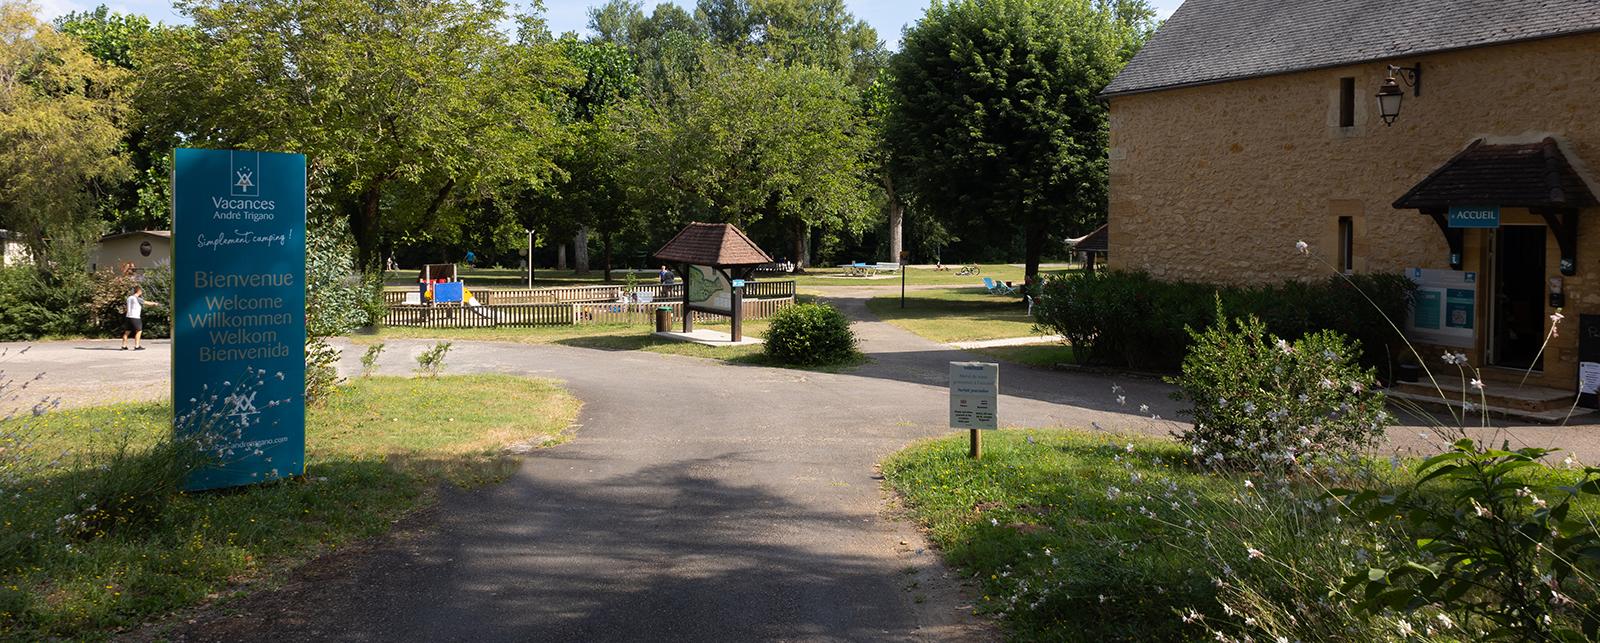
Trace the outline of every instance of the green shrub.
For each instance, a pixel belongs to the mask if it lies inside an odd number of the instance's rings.
[[[373,279],[356,270],[354,246],[343,218],[331,217],[325,222],[313,221],[308,230],[307,245],[307,301],[306,306],[308,334],[314,336],[335,336],[347,333],[381,318],[373,316],[381,301],[381,293],[375,292]]]
[[[437,377],[444,366],[445,359],[452,346],[452,342],[440,342],[419,354],[416,358],[418,365],[417,372],[432,377]]]
[[[778,364],[809,366],[836,364],[849,361],[857,356],[857,341],[848,319],[838,309],[822,304],[801,304],[786,308],[773,317],[765,341],[765,355]]]
[[[1183,361],[1181,376],[1168,379],[1181,389],[1172,396],[1193,406],[1182,413],[1193,417],[1193,427],[1177,431],[1176,437],[1209,464],[1249,469],[1288,469],[1303,455],[1349,452],[1374,445],[1382,437],[1389,418],[1382,393],[1376,392],[1373,372],[1356,364],[1360,344],[1347,345],[1343,337],[1331,331],[1317,331],[1292,343],[1267,332],[1264,322],[1252,316],[1229,324],[1217,302],[1217,323],[1204,331],[1189,330],[1194,345]]]
[[[378,361],[386,346],[383,342],[379,342],[368,347],[365,351],[360,360],[362,367],[362,377],[370,377],[377,371],[378,365]]]
[[[87,269],[48,270],[31,264],[0,268],[0,341],[30,340],[50,336],[77,336],[91,332],[87,311],[94,290]]]
[[[160,305],[143,308],[142,316],[145,337],[167,337],[171,334],[173,277],[170,266],[163,265],[146,271],[139,275],[129,275],[110,268],[104,268],[94,273],[92,280],[92,296],[86,307],[89,325],[96,331],[115,336],[123,332],[126,300],[135,285],[144,286],[144,300]]]
[[[1415,285],[1399,274],[1357,275],[1310,282],[1291,281],[1260,287],[1226,287],[1200,283],[1161,281],[1141,272],[1104,271],[1092,274],[1080,273],[1049,278],[1033,313],[1039,325],[1067,338],[1081,361],[1141,369],[1173,371],[1178,368],[1191,341],[1186,327],[1203,328],[1212,321],[1215,298],[1220,297],[1228,317],[1257,316],[1272,334],[1294,339],[1319,330],[1332,330],[1360,342],[1369,352],[1359,358],[1366,365],[1386,369],[1398,352],[1390,349],[1401,339],[1386,319],[1405,320]]]

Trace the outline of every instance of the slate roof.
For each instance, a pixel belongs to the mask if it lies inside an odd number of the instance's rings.
[[[1186,0],[1104,91],[1107,96],[1150,91],[1404,57],[1414,55],[1600,30],[1600,0]]]
[[[1554,139],[1546,138],[1539,142],[1516,144],[1488,144],[1482,139],[1477,140],[1422,181],[1394,203],[1394,208],[1443,211],[1454,205],[1496,205],[1504,207],[1545,208],[1564,209],[1594,207],[1599,203],[1587,184],[1574,169]]]
[[[740,229],[730,224],[691,223],[653,255],[659,260],[668,263],[682,263],[711,266],[752,266],[771,263],[772,259],[763,251]]]
[[[1109,253],[1109,225],[1104,225],[1085,236],[1071,241],[1072,248],[1077,251],[1105,253]]]

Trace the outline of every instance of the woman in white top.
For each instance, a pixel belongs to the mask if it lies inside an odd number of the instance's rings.
[[[131,293],[127,298],[125,304],[125,328],[122,339],[122,350],[128,350],[128,339],[131,332],[134,340],[133,350],[144,350],[141,345],[142,333],[142,309],[146,306],[159,306],[153,302],[146,302],[142,297],[142,286],[135,285]]]

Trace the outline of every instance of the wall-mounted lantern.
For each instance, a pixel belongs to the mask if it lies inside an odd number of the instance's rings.
[[[1403,101],[1404,93],[1400,86],[1401,81],[1414,90],[1414,96],[1420,97],[1421,87],[1421,65],[1419,63],[1411,67],[1401,67],[1393,65],[1388,66],[1389,75],[1377,94],[1381,117],[1387,126],[1391,126],[1398,117],[1400,113]]]

